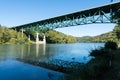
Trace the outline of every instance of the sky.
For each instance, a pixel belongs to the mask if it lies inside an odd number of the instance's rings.
[[[0,0],[0,23],[1,25],[11,27],[33,22],[42,20],[58,16],[83,10],[90,8],[99,6],[110,3],[111,0]],[[75,26],[71,27],[63,28],[56,29],[56,30],[64,33],[69,35],[78,36],[76,37],[83,36],[94,36],[111,31],[112,31],[113,27],[114,29],[115,24],[88,24],[90,25],[85,25]],[[120,0],[113,0],[115,2]]]

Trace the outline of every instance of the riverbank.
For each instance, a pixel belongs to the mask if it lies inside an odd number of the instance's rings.
[[[37,66],[42,67],[56,71],[61,72],[69,75],[65,75],[65,78],[62,80],[95,80],[93,79],[98,80],[119,80],[120,78],[120,66],[119,61],[120,63],[120,48],[118,48],[114,46],[113,45],[115,44],[109,45],[106,47],[108,48],[102,47],[99,49],[92,50],[90,55],[94,57],[95,58],[92,58],[89,62],[85,64],[77,62],[69,62],[60,60],[56,60],[52,61],[44,62],[34,60],[26,59],[16,59],[18,60],[25,63],[31,64]],[[110,55],[111,53],[112,55],[112,56]],[[111,62],[108,61],[112,60],[111,61]],[[112,47],[109,46],[111,45]],[[106,49],[109,48],[111,49]]]
[[[118,50],[114,50],[113,54],[114,58],[112,61],[112,65],[113,66],[109,67],[107,62],[106,64],[107,59],[94,58],[92,59],[86,64],[74,62],[60,61],[62,60],[56,60],[56,62],[52,61],[47,62],[33,61],[25,59],[24,60],[22,59],[17,59],[17,60],[28,64],[32,64],[32,65],[41,67],[56,71],[61,72],[66,74],[70,74],[66,76],[65,75],[65,80],[67,79],[68,80],[89,80],[87,79],[91,80],[94,79],[99,80],[103,79],[101,80],[119,80],[120,78],[120,63],[119,65],[120,59],[120,49],[116,49]],[[105,65],[104,63],[105,60]]]
[[[66,79],[64,80],[68,79],[66,80],[74,80],[72,79],[77,80],[120,80],[120,63],[119,65],[120,59],[120,48],[115,48],[114,44],[111,45],[110,43],[108,47],[108,44],[106,48],[106,46],[99,49],[92,50],[90,55],[93,56],[93,60],[92,58],[88,63],[84,65],[84,69],[82,69],[82,71],[78,73],[79,72],[71,73],[71,75],[67,76],[65,76]]]

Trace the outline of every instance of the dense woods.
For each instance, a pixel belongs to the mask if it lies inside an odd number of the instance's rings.
[[[37,32],[28,30],[24,31],[23,35],[22,32],[23,31],[16,31],[3,26],[1,26],[0,29],[0,44],[22,44],[29,43],[28,39],[29,35],[32,42],[35,42],[36,37],[36,33]],[[62,33],[58,32],[54,30],[49,30],[51,31],[47,31],[46,34],[45,32],[46,38],[47,43],[72,43],[76,42],[76,38],[72,36],[66,35]],[[42,33],[39,34],[39,39],[42,40],[43,40],[43,38],[44,34]]]
[[[49,30],[51,31],[48,31],[44,33],[39,33],[39,39],[42,40],[43,40],[43,37],[45,34],[46,38],[46,42],[49,43],[72,43],[76,42],[76,38],[72,36],[64,34],[60,32],[58,32],[54,30]],[[36,37],[36,33],[37,32],[28,30],[24,32],[28,37],[30,35],[32,41],[35,41]]]
[[[72,43],[76,42],[76,38],[72,36],[68,35],[66,35],[62,33],[52,30],[51,30],[47,32],[46,33],[46,39],[47,43]]]
[[[22,32],[18,32],[14,30],[10,29],[6,28],[8,27],[1,26],[0,29],[0,44],[21,44],[29,42],[28,41],[28,39],[26,35],[21,33]]]

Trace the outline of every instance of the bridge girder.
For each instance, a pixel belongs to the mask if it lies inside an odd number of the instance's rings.
[[[101,6],[94,8],[88,9],[73,13],[60,16],[52,18],[39,21],[35,22],[22,25],[18,26],[12,27],[12,29],[18,29],[16,30],[24,29],[28,29],[40,32],[42,32],[40,31],[44,32],[48,30],[59,28],[73,26],[88,24],[97,23],[116,23],[118,22],[113,19],[112,18],[113,14],[118,11],[120,10],[119,7],[120,9],[119,5],[120,7],[120,2],[115,2],[117,3],[112,3],[107,5]]]

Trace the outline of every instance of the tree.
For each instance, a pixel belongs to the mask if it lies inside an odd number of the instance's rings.
[[[117,24],[120,24],[120,5],[116,7],[118,10],[119,11],[114,12],[111,18],[113,20],[117,22]]]
[[[14,30],[10,29],[6,28],[8,27],[1,26],[0,29],[0,44],[4,44],[8,43],[6,44],[10,43],[14,44],[12,43],[17,44],[19,44],[26,43],[28,40],[27,36],[24,34],[23,33],[23,38],[21,38],[21,34],[22,36],[21,32],[18,32]]]
[[[112,41],[109,41],[105,43],[105,48],[107,49],[116,50],[118,47],[117,43]]]
[[[120,39],[120,25],[116,25],[118,26],[115,26],[114,30],[113,30],[115,33],[118,39]]]
[[[66,35],[62,33],[52,30],[49,30],[51,31],[47,31],[46,34],[45,32],[46,38],[47,43],[72,43],[76,42],[76,38],[72,36]]]

